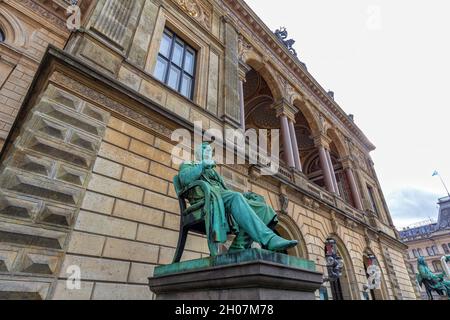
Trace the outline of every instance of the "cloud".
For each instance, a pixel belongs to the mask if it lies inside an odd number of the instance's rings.
[[[438,213],[437,201],[440,195],[427,191],[413,188],[396,190],[387,195],[386,199],[395,225],[399,230],[409,225],[429,219],[437,219]]]

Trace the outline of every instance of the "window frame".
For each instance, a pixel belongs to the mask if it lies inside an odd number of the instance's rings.
[[[431,248],[432,247],[426,247],[426,249],[428,256],[434,256],[433,252]]]
[[[168,87],[180,94],[184,97],[192,101],[194,100],[194,96],[196,81],[198,51],[182,38],[169,28],[165,26],[163,34],[156,59],[155,69],[153,75],[156,79]],[[179,73],[179,77],[176,88],[169,85],[169,80],[172,68],[176,69]],[[173,61],[175,48],[176,44],[182,45],[182,57],[180,65]],[[164,35],[168,36],[171,40],[168,55],[166,57],[161,51],[162,46],[164,39]],[[159,59],[162,59],[166,64],[163,76],[162,80],[156,74],[157,67]],[[185,76],[191,80],[191,86],[188,95],[185,95],[182,90],[183,84],[183,80]],[[193,57],[192,72],[186,71],[186,58],[189,52]]]
[[[6,35],[3,29],[0,27],[0,43],[4,43],[6,40]]]
[[[442,267],[442,265],[441,265],[439,260],[434,260],[432,262],[433,268],[434,268],[436,273],[441,272],[443,272],[444,271]]]
[[[450,251],[448,245],[445,243],[443,243],[442,246],[442,248],[445,254],[450,254]]]
[[[436,245],[432,245],[431,249],[433,253],[435,256],[439,255],[439,251]]]
[[[367,184],[366,186],[368,191],[369,197],[371,201],[372,207],[374,211],[375,215],[376,214],[379,218],[380,214],[376,201],[375,191],[373,187],[371,185]]]

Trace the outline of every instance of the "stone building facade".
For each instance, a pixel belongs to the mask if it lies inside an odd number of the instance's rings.
[[[0,2],[0,27],[5,36],[0,46],[2,74],[0,88],[2,132],[6,140],[1,154],[0,191],[0,298],[67,299],[153,299],[146,282],[155,265],[171,263],[177,242],[179,225],[179,207],[172,181],[178,169],[170,154],[175,143],[169,138],[175,129],[183,128],[192,132],[194,121],[202,121],[203,127],[222,131],[229,128],[281,129],[280,171],[274,176],[260,176],[255,165],[222,165],[219,170],[231,188],[242,191],[252,191],[263,196],[279,214],[278,232],[283,236],[301,240],[299,245],[288,253],[314,261],[319,272],[327,273],[324,249],[326,239],[334,238],[344,262],[344,271],[339,284],[340,295],[347,299],[416,299],[416,293],[405,263],[405,245],[401,243],[393,224],[369,154],[375,147],[300,62],[242,0],[81,0],[82,28],[70,34],[61,24],[65,18],[58,5],[62,1],[5,1]],[[381,288],[365,295],[367,255],[374,255],[382,272]],[[183,259],[195,259],[209,255],[204,236],[190,234]],[[82,280],[80,288],[74,289],[66,282],[79,274]],[[337,294],[325,283],[330,298]]]

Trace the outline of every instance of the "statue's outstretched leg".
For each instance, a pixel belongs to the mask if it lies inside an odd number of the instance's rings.
[[[238,224],[240,229],[244,231],[255,241],[266,247],[270,250],[276,251],[277,250],[283,250],[298,244],[298,240],[287,240],[278,236],[268,227],[264,223],[256,214],[247,202],[243,195],[237,192],[227,190],[222,192],[221,194],[226,211],[231,213],[233,217]]]
[[[257,203],[254,201],[247,201],[247,202],[256,214],[262,221],[265,224],[273,231],[278,221],[274,212],[272,216],[270,211],[274,211],[264,203]],[[253,241],[249,234],[242,230],[237,235],[233,241],[229,249],[230,252],[248,249],[251,248]]]
[[[249,234],[242,230],[237,235],[233,241],[229,249],[230,252],[242,250],[251,248],[253,241]]]

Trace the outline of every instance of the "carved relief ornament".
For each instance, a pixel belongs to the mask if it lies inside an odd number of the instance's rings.
[[[248,52],[252,50],[252,47],[242,35],[239,35],[238,40],[238,57],[241,62],[245,62],[247,55]]]
[[[173,0],[174,2],[180,6],[182,10],[188,14],[188,15],[197,20],[197,21],[208,29],[212,28],[211,27],[211,14],[204,9],[198,1],[194,0]]]

